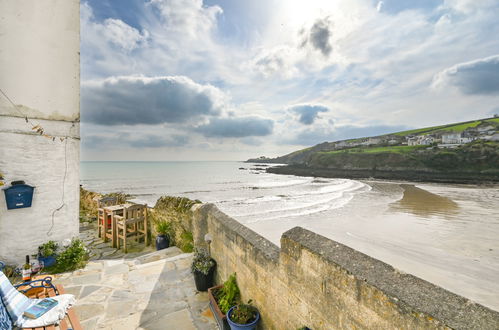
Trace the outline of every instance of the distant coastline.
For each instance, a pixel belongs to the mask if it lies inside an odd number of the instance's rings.
[[[370,170],[360,169],[342,169],[309,167],[305,165],[288,165],[271,167],[266,169],[267,173],[313,177],[336,178],[359,179],[403,180],[401,181],[422,182],[449,183],[466,184],[499,184],[499,174],[495,173],[490,173],[450,172],[430,172],[424,171],[398,170],[380,170],[374,169]]]

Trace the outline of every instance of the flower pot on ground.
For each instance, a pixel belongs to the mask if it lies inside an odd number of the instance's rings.
[[[216,263],[214,259],[212,259],[209,253],[206,249],[196,249],[195,252],[193,261],[191,266],[191,270],[193,274],[197,291],[206,291],[213,286],[214,271],[216,267]]]
[[[49,242],[45,243],[38,247],[38,258],[37,258],[39,262],[43,262],[43,266],[45,267],[49,267],[53,266],[56,262],[56,253],[58,248],[58,244],[54,241],[47,241]]]
[[[224,284],[213,287],[208,289],[209,302],[210,308],[220,329],[225,330],[229,330],[230,328],[228,323],[226,314],[231,307],[237,304],[239,300],[239,289],[236,282],[236,274],[232,274],[229,278]]]
[[[155,245],[156,243],[156,250],[160,250],[168,248],[170,243],[169,241],[169,237],[166,235],[158,235],[156,238]]]
[[[158,221],[155,223],[156,233],[157,231],[156,242],[156,248],[157,250],[161,250],[169,247],[170,241],[171,225],[169,222],[165,221]]]
[[[227,320],[231,330],[251,330],[255,329],[260,319],[260,315],[258,311],[255,307],[251,305],[251,300],[249,300],[247,304],[239,304],[235,306],[231,307],[227,313]]]

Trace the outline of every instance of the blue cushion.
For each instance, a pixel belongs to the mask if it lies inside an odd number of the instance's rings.
[[[3,303],[3,301],[0,297],[0,329],[5,330],[12,330],[12,322],[8,313]]]
[[[18,319],[22,317],[25,310],[31,306],[32,304],[31,300],[21,293],[15,289],[3,272],[0,271],[0,297],[11,319],[14,324],[16,323]]]

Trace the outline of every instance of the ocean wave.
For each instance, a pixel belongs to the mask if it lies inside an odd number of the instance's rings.
[[[299,216],[306,216],[322,212],[333,209],[339,208],[344,206],[352,199],[354,195],[348,193],[343,196],[343,198],[338,199],[337,198],[333,204],[322,204],[316,207],[312,208],[302,209],[297,209],[301,211],[295,212],[286,212],[281,211],[280,214],[273,216],[266,216],[256,219],[248,219],[243,222],[248,223],[253,223],[278,219],[287,218],[291,218]]]
[[[284,187],[288,187],[292,186],[301,185],[311,182],[311,180],[309,179],[296,179],[298,180],[277,181],[261,182],[253,185],[249,188],[256,189],[267,189]]]

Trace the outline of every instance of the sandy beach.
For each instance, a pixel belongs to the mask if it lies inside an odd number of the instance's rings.
[[[301,226],[349,246],[389,264],[401,271],[415,275],[495,310],[499,310],[499,284],[497,280],[499,268],[499,188],[494,186],[487,187],[464,185],[419,184],[373,181],[362,181],[370,186],[371,190],[357,195],[344,207],[313,216],[302,218],[276,220],[271,223],[263,222],[247,225],[254,230],[278,244],[282,232],[295,226]]]

